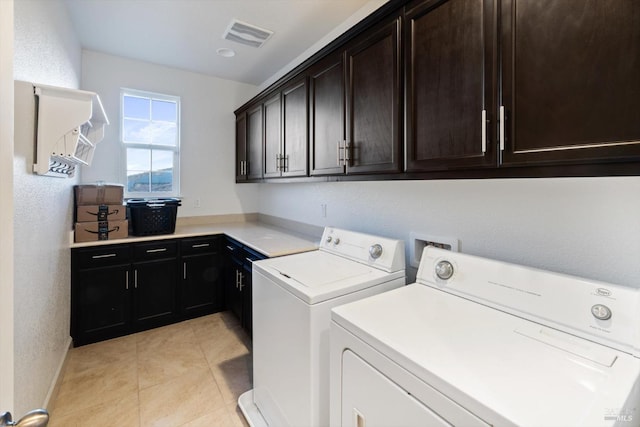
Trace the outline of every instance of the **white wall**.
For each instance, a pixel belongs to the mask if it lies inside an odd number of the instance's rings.
[[[410,231],[459,238],[463,252],[640,288],[640,177],[619,178],[502,179],[484,180],[388,181],[303,184],[260,184],[260,213],[318,225],[331,225],[404,239],[408,248]],[[327,218],[321,216],[321,204],[327,204]]]
[[[13,389],[14,381],[14,350],[13,287],[13,147],[14,120],[13,101],[13,49],[14,35],[13,26],[14,8],[13,1],[0,1],[0,69],[0,92],[3,98],[0,102],[0,198],[3,202],[3,207],[0,211],[0,300],[3,306],[0,310],[0,341],[2,349],[0,353],[0,413],[6,411],[12,411],[14,403]]]
[[[235,122],[234,109],[256,94],[257,87],[191,72],[85,50],[82,56],[82,89],[98,92],[111,124],[107,128],[105,138],[96,148],[93,163],[90,168],[82,168],[82,182],[89,183],[99,180],[110,182],[120,182],[123,165],[121,153],[122,147],[119,141],[119,95],[122,87],[181,96],[181,193],[183,204],[178,211],[178,216],[197,216],[249,212],[257,211],[256,185],[235,186]],[[201,201],[201,208],[195,208],[193,204],[198,197]]]
[[[15,378],[14,409],[16,414],[22,414],[31,409],[43,406],[69,344],[70,280],[70,256],[68,236],[72,220],[72,186],[77,180],[36,176],[30,172],[33,161],[33,141],[30,136],[34,121],[23,120],[16,111],[14,167],[14,258]],[[15,0],[14,79],[73,88],[79,87],[81,49],[65,7],[57,1],[43,0]],[[17,94],[17,105],[22,105],[23,98]]]

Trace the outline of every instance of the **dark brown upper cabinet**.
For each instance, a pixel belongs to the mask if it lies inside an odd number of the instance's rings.
[[[287,85],[279,92],[264,102],[263,106],[265,129],[265,159],[264,178],[307,176],[308,170],[307,153],[308,139],[307,112],[307,90],[306,79],[302,78]]]
[[[264,150],[265,154],[264,177],[279,177],[281,174],[281,128],[282,117],[281,108],[281,96],[278,92],[277,94],[264,102],[265,141],[265,145]]]
[[[322,59],[309,70],[309,132],[310,154],[310,175],[327,175],[344,173],[344,155],[345,129],[345,100],[344,67],[343,52],[339,51]]]
[[[260,104],[247,111],[247,123],[246,152],[247,162],[245,168],[245,173],[248,180],[263,179],[263,170],[264,158],[263,149],[264,143],[263,110],[262,104]]]
[[[401,172],[403,167],[402,148],[402,113],[401,96],[402,86],[400,44],[401,17],[397,15],[366,32],[347,45],[346,54],[346,109],[347,113],[346,128],[347,134],[346,143],[339,153],[343,160],[348,174],[363,173],[382,173]]]
[[[281,162],[281,172],[282,176],[289,177],[308,176],[308,129],[307,80],[304,78],[295,80],[287,85],[282,90],[282,118],[283,122],[282,127],[283,131],[282,136],[282,149],[280,158]]]
[[[495,125],[494,82],[494,0],[425,0],[408,4],[405,17],[406,129],[406,170],[412,172],[495,166],[497,161],[495,138],[492,129]]]
[[[247,161],[246,143],[247,129],[246,112],[241,112],[236,115],[236,181],[240,182],[246,180],[246,159]]]
[[[509,166],[539,164],[589,163],[606,160],[638,160],[640,156],[640,1],[562,0],[533,1],[523,0],[503,0],[501,4],[502,105],[505,117],[502,163]]]

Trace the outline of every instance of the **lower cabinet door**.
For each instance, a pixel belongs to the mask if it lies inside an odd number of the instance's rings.
[[[78,271],[72,293],[73,304],[72,321],[72,332],[75,345],[85,344],[126,334],[130,327],[130,301],[129,264],[125,265],[83,270]]]
[[[243,271],[243,276],[241,292],[242,294],[241,296],[243,307],[242,326],[251,338],[252,334],[252,271],[251,267],[245,264]]]
[[[182,256],[182,287],[181,291],[182,295],[182,312],[188,317],[192,317],[215,312],[221,310],[223,306],[221,267],[220,256],[216,253],[188,256]]]
[[[133,312],[134,326],[136,330],[142,330],[174,322],[177,315],[177,267],[176,258],[169,259],[135,263],[133,268],[134,308]]]

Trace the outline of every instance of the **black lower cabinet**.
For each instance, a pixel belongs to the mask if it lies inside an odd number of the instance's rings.
[[[252,264],[254,261],[267,258],[266,256],[232,239],[227,237],[226,246],[225,301],[226,308],[232,312],[237,318],[246,332],[251,336],[252,332]]]
[[[222,257],[219,252],[221,237],[184,239],[181,243],[182,280],[181,287],[181,311],[184,317],[195,317],[219,311],[224,308],[223,273]]]
[[[133,264],[134,286],[134,329],[142,330],[175,322],[177,314],[177,299],[176,291],[177,279],[175,258],[137,263]]]
[[[128,334],[176,322],[185,319],[215,312],[224,309],[222,282],[222,261],[219,251],[221,236],[209,236],[201,238],[177,239],[72,249],[71,318],[71,334],[75,346],[87,344]]]
[[[129,272],[129,265],[116,265],[104,267],[80,270],[75,276],[73,303],[75,307],[72,314],[72,325],[74,340],[83,343],[97,341],[125,334],[131,328],[130,303],[131,299],[128,280]]]

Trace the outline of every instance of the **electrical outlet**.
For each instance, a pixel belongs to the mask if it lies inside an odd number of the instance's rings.
[[[458,238],[427,235],[414,232],[410,232],[410,265],[417,268],[420,262],[424,248],[428,246],[431,246],[456,252],[459,252],[459,242]]]
[[[200,208],[201,206],[201,200],[200,198],[196,198],[194,201],[194,208]]]

